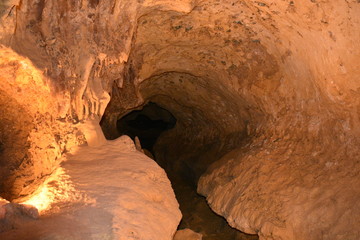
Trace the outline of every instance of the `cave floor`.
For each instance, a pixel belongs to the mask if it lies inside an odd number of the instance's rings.
[[[43,203],[49,199],[52,203],[50,208],[40,214],[39,219],[31,219],[24,216],[13,216],[8,231],[0,233],[0,239],[13,240],[82,240],[86,239],[99,240],[122,239],[169,239],[175,231],[181,216],[169,182],[164,171],[153,161],[135,149],[131,139],[127,138],[119,138],[99,147],[83,147],[77,152],[69,156],[56,173],[55,177],[45,185],[47,190],[43,194],[43,198],[37,201]]]
[[[134,149],[134,145],[125,142],[131,138],[120,138],[96,148],[84,147],[73,153],[68,155],[61,167],[57,170],[46,184],[46,190],[42,195],[43,199],[37,199],[44,204],[48,199],[50,207],[41,214],[40,218],[35,220],[20,216],[12,219],[12,229],[0,234],[0,239],[14,239],[33,240],[37,239],[56,240],[64,239],[69,240],[88,239],[101,240],[112,239],[117,236],[123,236],[137,227],[142,229],[138,232],[145,235],[151,235],[155,225],[165,226],[171,221],[176,229],[177,222],[173,212],[165,212],[162,205],[172,206],[172,209],[177,209],[177,202],[169,203],[170,199],[153,199],[157,191],[165,195],[171,196],[171,191],[167,194],[162,192],[164,188],[156,185],[157,179],[164,183],[165,174],[156,163]],[[203,235],[203,240],[256,240],[257,236],[245,234],[230,227],[224,218],[214,213],[207,204],[205,198],[196,193],[196,187],[175,174],[168,174],[178,201],[183,217],[178,229],[188,228]],[[156,222],[149,224],[146,218],[140,219],[150,212],[156,217]],[[160,169],[163,175],[160,176],[156,169]],[[135,239],[147,239],[140,236]]]
[[[181,178],[173,176],[169,176],[177,199],[180,205],[180,209],[183,215],[179,228],[180,229],[188,228],[203,235],[203,240],[254,240],[258,239],[258,235],[249,235],[241,232],[229,226],[224,218],[213,212],[207,203],[205,198],[197,194],[195,187],[188,182],[182,180]]]

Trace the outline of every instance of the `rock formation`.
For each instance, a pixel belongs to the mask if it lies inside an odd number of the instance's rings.
[[[46,209],[44,216],[35,221],[27,218],[37,218],[37,210],[24,205],[8,203],[4,206],[6,211],[4,220],[1,217],[2,203],[0,199],[0,238],[10,240],[22,239],[26,240],[45,239],[92,239],[97,240],[126,239],[147,239],[170,240],[174,234],[181,218],[181,214],[171,186],[165,172],[155,162],[136,150],[135,145],[129,137],[123,136],[115,140],[96,146],[84,146],[71,155],[67,159],[58,170],[58,177],[46,182],[47,191],[43,195],[49,195],[50,200]],[[92,135],[97,135],[95,130]],[[29,205],[33,202],[30,198]]]
[[[177,231],[174,237],[174,240],[202,240],[202,238],[201,234],[196,233],[189,229],[185,229]]]
[[[198,185],[198,191],[206,197],[211,208],[217,213],[225,217],[230,225],[244,232],[259,235],[260,239],[345,239],[354,240],[360,238],[360,152],[360,62],[360,5],[358,0],[311,0],[307,1],[239,0],[152,0],[124,1],[10,0],[0,4],[0,107],[1,111],[0,122],[0,195],[9,200],[22,199],[34,191],[41,182],[60,162],[60,156],[70,147],[84,143],[84,136],[76,124],[90,118],[100,118],[103,131],[108,140],[119,137],[116,121],[131,111],[152,102],[171,112],[177,120],[175,128],[161,135],[154,147],[155,157],[160,165],[182,175],[185,180]]]

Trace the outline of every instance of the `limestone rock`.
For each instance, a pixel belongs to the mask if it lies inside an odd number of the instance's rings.
[[[54,1],[25,0],[21,1],[6,1],[0,5],[0,60],[0,166],[0,194],[9,200],[27,198],[60,163],[61,156],[73,146],[84,143],[83,136],[76,124],[93,116],[98,116],[105,136],[109,139],[120,137],[116,125],[119,118],[149,102],[153,102],[170,111],[178,119],[175,128],[161,135],[154,148],[157,161],[163,166],[182,175],[183,179],[196,185],[200,178],[198,189],[207,199],[213,210],[224,216],[231,225],[242,231],[259,234],[261,239],[294,239],[298,240],[339,239],[356,240],[360,238],[359,204],[360,140],[360,84],[359,80],[360,32],[360,5],[358,1],[299,1],[181,0],[164,0]]]
[[[29,217],[35,219],[36,219],[39,217],[39,213],[37,209],[33,206],[21,204],[13,203],[8,203],[5,207],[7,216],[5,217],[13,218],[19,216]]]
[[[24,200],[28,195],[33,193],[36,189],[54,169],[59,163],[62,154],[81,142],[81,136],[76,134],[78,131],[69,118],[59,118],[59,103],[49,87],[50,81],[30,60],[18,54],[10,49],[0,45],[0,109],[1,113],[0,118],[0,162],[2,166],[0,172],[0,195],[8,200],[17,200],[18,202]]]
[[[30,221],[15,221],[16,230],[2,229],[5,225],[0,221],[0,239],[88,239],[95,240],[126,239],[145,239],[172,240],[181,218],[181,213],[170,183],[164,171],[151,159],[136,150],[132,141],[129,137],[123,136],[117,139],[98,146],[83,146],[70,156],[61,168],[62,175],[55,178],[46,185],[48,192],[52,198],[51,207],[45,212],[48,217],[42,217],[35,221],[29,218],[36,217],[34,209],[18,204],[6,203],[6,216],[27,216]]]
[[[0,237],[2,232],[8,231],[12,229],[20,227],[24,224],[29,222],[30,221],[38,219],[39,215],[38,211],[35,207],[27,205],[20,204],[14,203],[8,203],[10,202],[4,200],[0,200]]]
[[[202,239],[202,235],[193,231],[190,229],[181,229],[183,230],[179,230],[176,232],[173,240],[200,240]]]
[[[357,175],[357,171],[350,162],[330,162],[334,147],[338,143],[333,142],[334,145],[321,150],[318,158],[311,155],[315,150],[303,151],[312,147],[322,149],[315,144],[315,138],[310,147],[300,140],[290,148],[286,141],[280,141],[261,146],[254,142],[250,145],[233,151],[211,166],[205,174],[199,179],[198,192],[205,196],[212,209],[217,213],[225,217],[230,225],[244,232],[252,234],[257,233],[262,239],[283,239],[310,240],[357,239],[360,233],[357,226],[360,221],[360,203],[353,200],[360,197],[360,192],[357,187],[360,183],[360,179],[351,177]],[[337,147],[337,153],[347,154],[345,148]],[[357,156],[352,156],[354,160]]]
[[[84,136],[88,145],[93,147],[100,146],[106,143],[106,139],[101,129],[99,124],[99,120],[95,118],[96,119],[88,119],[83,123],[81,123],[79,127],[84,134]]]

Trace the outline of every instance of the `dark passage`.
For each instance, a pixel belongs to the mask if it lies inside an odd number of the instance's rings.
[[[117,128],[120,135],[128,135],[134,140],[137,135],[140,141],[143,148],[153,153],[153,147],[156,141],[161,134],[161,133],[174,127],[176,123],[175,117],[168,111],[162,108],[156,104],[151,102],[146,105],[140,110],[136,110],[131,112],[123,117],[117,121]]]
[[[159,153],[159,148],[154,147],[157,140],[162,133],[175,127],[176,119],[170,112],[154,103],[149,103],[140,110],[136,110],[129,113],[117,121],[117,128],[120,135],[128,135],[134,140],[136,136],[139,138],[142,148],[151,152],[154,157],[159,154],[165,158],[165,161],[160,161],[160,159],[155,159],[158,163],[166,172],[171,182],[177,199],[180,205],[180,209],[183,215],[183,218],[178,229],[188,228],[203,235],[203,240],[253,240],[258,239],[257,236],[249,235],[243,233],[229,226],[224,218],[214,213],[208,205],[205,198],[197,194],[196,189],[196,177],[192,173],[192,169],[183,170],[180,166],[186,166],[186,162],[176,164],[177,158],[167,153],[167,151]],[[170,144],[180,144],[178,138],[174,141],[165,142],[171,147]],[[204,153],[211,149],[203,149]],[[197,155],[197,153],[190,153],[189,156],[193,154]],[[179,167],[174,167],[175,164]],[[160,144],[164,144],[162,141]]]

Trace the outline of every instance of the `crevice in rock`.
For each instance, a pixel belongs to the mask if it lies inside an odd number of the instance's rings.
[[[229,226],[224,218],[213,212],[208,205],[205,198],[196,193],[198,179],[212,163],[234,148],[249,140],[245,129],[246,123],[245,113],[237,114],[239,101],[235,100],[230,92],[225,91],[222,86],[214,85],[206,80],[188,73],[176,72],[167,72],[147,79],[141,83],[138,89],[140,94],[144,100],[144,104],[118,114],[119,118],[116,122],[117,133],[107,134],[113,138],[117,135],[129,135],[134,141],[137,136],[146,155],[149,150],[155,160],[166,172],[171,182],[182,212],[183,218],[178,229],[189,228],[202,234],[204,240],[257,239],[257,236],[245,234]],[[115,129],[105,125],[109,122],[102,121],[102,129]],[[114,106],[116,99],[111,99],[109,106]],[[106,114],[117,115],[107,109]],[[228,103],[222,106],[223,101]]]
[[[126,135],[130,136],[134,141],[137,136],[141,143],[141,147],[149,151],[153,154],[153,147],[156,141],[161,134],[165,131],[170,129],[174,127],[176,123],[176,120],[172,114],[165,109],[161,108],[155,103],[148,103],[140,110],[135,110],[127,114],[117,121],[117,129],[120,135]]]
[[[160,107],[155,103],[148,103],[140,110],[134,110],[124,116],[117,121],[117,128],[120,135],[124,134],[130,136],[134,141],[137,136],[142,146],[145,151],[149,151],[154,155],[159,157],[162,161],[157,161],[165,170],[171,182],[183,216],[179,229],[188,228],[203,235],[203,240],[244,240],[257,239],[256,236],[245,234],[229,226],[224,218],[214,213],[207,204],[205,198],[196,193],[196,175],[195,170],[179,159],[169,159],[173,156],[161,151],[165,149],[175,149],[182,144],[177,141],[176,138],[167,138],[167,143],[161,142],[167,146],[158,145],[154,150],[154,145],[159,137],[167,131],[170,131],[175,126],[176,120],[170,112]],[[205,152],[191,153],[198,157],[205,154],[213,148],[218,149],[214,144],[206,146],[202,150]]]

